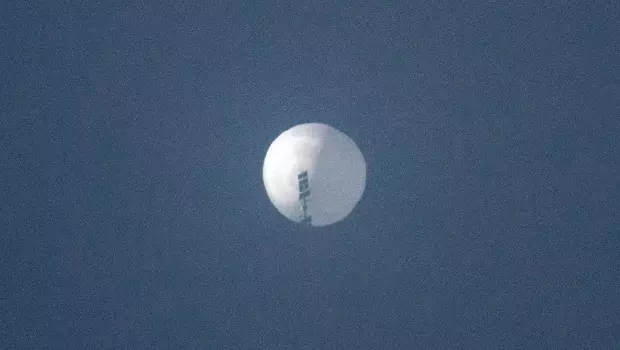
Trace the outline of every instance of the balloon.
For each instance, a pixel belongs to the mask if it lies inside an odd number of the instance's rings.
[[[263,165],[263,180],[269,199],[280,213],[292,221],[308,223],[313,226],[325,226],[340,221],[350,214],[361,198],[365,187],[366,177],[366,165],[363,155],[355,143],[347,135],[328,125],[319,123],[309,123],[295,126],[280,134],[269,147]]]

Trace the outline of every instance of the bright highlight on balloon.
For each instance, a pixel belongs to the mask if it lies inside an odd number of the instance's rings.
[[[328,125],[319,123],[309,123],[295,126],[279,135],[269,147],[263,164],[263,181],[269,198],[279,212],[292,221],[305,223],[315,226],[325,226],[340,221],[350,214],[361,198],[364,191],[366,179],[366,165],[363,155],[355,143],[347,135]]]

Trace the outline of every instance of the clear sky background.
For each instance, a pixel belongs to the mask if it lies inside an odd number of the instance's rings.
[[[616,1],[344,1],[287,2],[281,1],[13,1],[0,4],[0,199],[0,348],[357,348],[498,349],[521,348],[617,348],[620,344],[620,3]],[[324,122],[341,130],[355,140],[368,161],[367,188],[359,205],[343,222],[325,228],[303,229],[281,216],[269,202],[262,183],[262,161],[269,144],[284,130],[303,122]]]

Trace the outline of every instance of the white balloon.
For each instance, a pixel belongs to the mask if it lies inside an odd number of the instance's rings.
[[[263,164],[263,181],[270,200],[280,213],[292,221],[300,222],[307,217],[312,226],[325,226],[340,221],[350,214],[361,198],[365,188],[366,176],[366,165],[363,155],[355,143],[346,135],[333,127],[319,123],[309,123],[295,126],[279,135],[269,147]],[[297,177],[307,171],[309,194],[306,198],[306,210],[304,215],[304,194],[303,174],[301,179]]]

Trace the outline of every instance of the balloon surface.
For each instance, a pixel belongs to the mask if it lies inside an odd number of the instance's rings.
[[[366,179],[366,165],[363,155],[357,146],[347,135],[328,125],[319,123],[309,123],[295,126],[279,135],[269,147],[263,165],[263,181],[270,200],[280,213],[294,222],[308,222],[313,226],[325,226],[340,221],[350,214],[361,198],[364,191]]]

